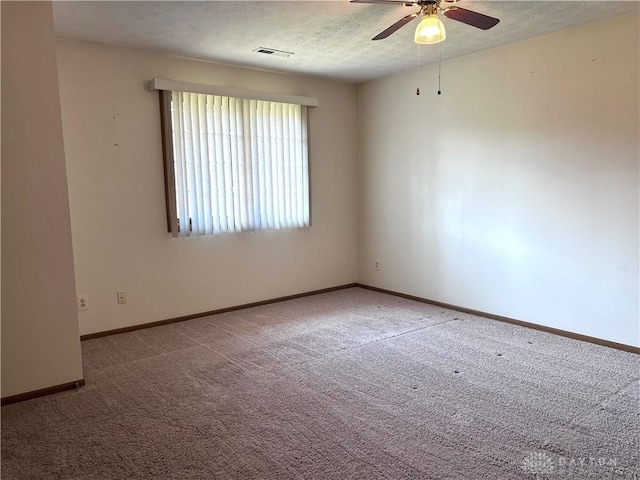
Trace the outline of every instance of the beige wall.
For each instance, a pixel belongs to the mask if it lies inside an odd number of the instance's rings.
[[[635,346],[640,346],[638,265],[639,261],[639,16],[633,15],[571,30],[444,63],[442,67],[442,96],[437,96],[437,67],[425,68],[419,98],[415,94],[415,71],[364,84],[358,90],[359,281],[371,285]],[[381,271],[374,271],[375,258],[381,261]]]
[[[345,83],[291,75],[278,74],[71,41],[58,40],[58,63],[71,210],[71,218],[78,294],[89,294],[89,310],[79,313],[81,334],[92,333],[354,282],[357,274],[356,181],[356,87]],[[146,90],[146,82],[155,77],[320,98],[320,106],[310,110],[310,144],[312,228],[301,230],[256,232],[195,238],[171,238],[166,230],[158,94]],[[117,290],[127,291],[127,305],[116,304]]]
[[[82,377],[77,315],[68,199],[51,5],[46,2],[1,2],[2,112],[2,397],[9,396],[78,380]]]

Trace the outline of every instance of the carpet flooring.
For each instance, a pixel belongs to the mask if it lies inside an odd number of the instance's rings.
[[[368,479],[472,480],[477,479],[640,479],[640,356],[358,288],[349,289],[82,342],[85,388],[2,407],[2,479]]]

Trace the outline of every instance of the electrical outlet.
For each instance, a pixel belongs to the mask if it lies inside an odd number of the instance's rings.
[[[123,291],[117,291],[117,303],[120,304],[126,304],[126,293]]]
[[[78,295],[77,298],[77,307],[78,311],[81,311],[88,310],[89,306],[89,304],[88,295],[84,294],[86,295]]]
[[[374,262],[374,267],[376,271],[380,271],[380,261],[379,259],[375,259]]]

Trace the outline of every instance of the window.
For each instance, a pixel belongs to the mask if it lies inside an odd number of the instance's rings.
[[[172,236],[209,235],[223,233],[286,228],[302,228],[310,225],[307,119],[307,105],[260,99],[160,89],[163,132],[168,223]]]

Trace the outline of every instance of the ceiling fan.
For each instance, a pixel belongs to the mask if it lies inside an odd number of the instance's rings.
[[[483,30],[488,30],[499,23],[499,19],[455,6],[456,0],[416,0],[412,1],[396,0],[351,0],[351,3],[372,4],[385,4],[420,7],[420,10],[404,17],[371,39],[380,40],[386,38],[420,15],[422,19],[416,30],[414,41],[420,44],[431,44],[443,41],[446,37],[444,26],[438,17],[438,11],[442,11],[445,17],[470,25]]]

